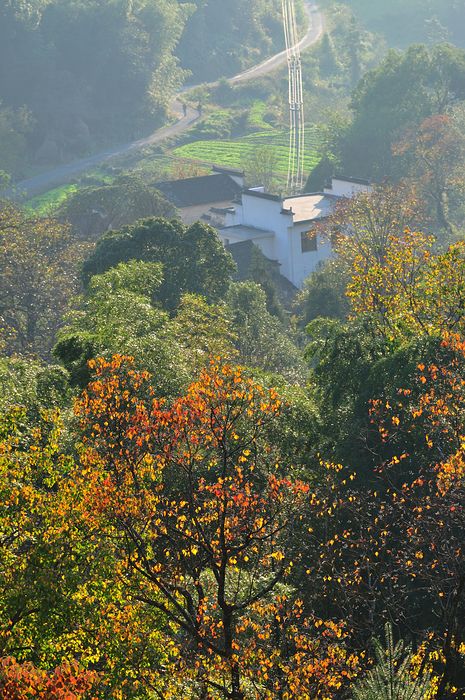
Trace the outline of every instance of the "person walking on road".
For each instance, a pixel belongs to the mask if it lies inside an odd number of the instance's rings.
[[[185,102],[183,102],[182,105],[183,112],[183,116],[186,117],[187,115],[187,106]]]

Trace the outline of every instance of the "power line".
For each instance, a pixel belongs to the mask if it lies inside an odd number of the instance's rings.
[[[282,0],[282,5],[284,28],[289,76],[289,105],[290,123],[289,146],[289,158],[287,187],[289,194],[299,193],[303,189],[304,181],[305,126],[301,57],[300,52],[295,14],[294,0]]]

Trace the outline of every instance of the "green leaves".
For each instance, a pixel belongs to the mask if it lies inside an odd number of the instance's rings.
[[[224,297],[235,265],[229,253],[225,251],[214,229],[199,222],[187,228],[180,221],[157,218],[146,220],[117,232],[108,233],[98,241],[95,250],[84,264],[84,276],[87,282],[92,275],[102,273],[121,262],[136,260],[144,262],[158,262],[163,264],[164,276],[163,283],[153,296],[160,301],[163,307],[171,311],[175,309],[183,293],[190,292],[203,295],[211,303]]]

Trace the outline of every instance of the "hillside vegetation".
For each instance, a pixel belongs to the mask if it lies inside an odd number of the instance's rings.
[[[25,176],[32,168],[66,162],[108,143],[128,141],[153,129],[165,120],[167,103],[186,78],[197,81],[228,74],[246,66],[282,45],[279,2],[221,2],[183,3],[176,0],[116,0],[109,2],[94,0],[29,0],[19,3],[7,0],[0,4],[0,170],[15,177]]]
[[[194,0],[194,10],[188,19],[177,52],[183,66],[192,72],[192,78],[197,82],[215,79],[219,77],[233,75],[246,66],[258,62],[263,55],[270,55],[276,50],[284,48],[281,0],[233,0]]]
[[[366,24],[371,30],[384,35],[392,46],[403,47],[413,42],[428,41],[432,43],[448,40],[465,47],[465,4],[460,0],[410,0],[406,2],[402,0],[391,0],[387,2],[383,0],[343,0],[352,9],[360,21]]]
[[[270,260],[250,241],[231,249],[203,219],[186,226],[156,186],[166,168],[175,177],[193,173],[196,158],[247,167],[247,178],[274,190],[273,174],[286,174],[287,70],[248,84],[204,86],[184,96],[190,107],[202,100],[203,115],[183,135],[127,153],[22,207],[0,200],[0,698],[4,700],[464,700],[465,694],[465,50],[448,43],[392,49],[339,4],[328,21],[330,32],[304,58],[307,117],[307,166],[311,191],[318,191],[335,171],[372,178],[373,186],[351,197],[331,197],[332,208],[305,228],[319,242],[331,241],[332,251],[291,299],[295,288],[278,273],[285,259]],[[179,5],[172,0],[57,0],[2,4],[0,53],[4,102],[0,122],[0,151],[18,164],[53,141],[63,158],[79,150],[66,119],[79,118],[86,143],[119,137],[163,116],[164,104],[189,67],[198,77],[243,66],[251,57],[250,46],[271,47],[278,4],[214,0]],[[282,219],[282,202],[274,202],[275,217]],[[256,243],[271,232],[251,231]],[[209,60],[197,63],[199,48]]]

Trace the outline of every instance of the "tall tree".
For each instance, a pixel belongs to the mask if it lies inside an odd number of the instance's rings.
[[[167,673],[160,673],[160,692],[168,697],[199,695],[235,700],[296,696],[324,697],[330,688],[338,687],[355,669],[358,661],[343,650],[341,629],[332,623],[316,622],[327,633],[318,638],[305,623],[299,633],[300,602],[292,603],[280,585],[291,571],[286,549],[287,534],[297,525],[308,485],[284,477],[277,452],[265,439],[266,427],[280,411],[280,401],[275,391],[262,388],[237,368],[213,363],[170,409],[151,398],[146,374],[134,372],[127,358],[118,356],[107,362],[99,358],[94,364],[96,377],[76,406],[87,450],[83,478],[91,485],[87,496],[104,537],[107,533],[120,553],[124,579],[134,599],[166,616],[171,662]]]
[[[397,141],[404,130],[419,124],[425,119],[436,114],[442,114],[454,103],[465,98],[465,51],[446,44],[429,48],[419,45],[413,46],[403,53],[391,50],[379,66],[365,74],[354,91],[352,101],[354,119],[344,138],[342,146],[342,165],[347,172],[356,173],[358,177],[370,177],[381,180],[387,177],[398,177],[403,174],[396,166],[391,153],[391,146]]]
[[[134,175],[124,175],[117,178],[110,184],[105,184],[98,186],[87,186],[79,189],[68,197],[57,213],[59,219],[70,223],[76,234],[85,239],[93,239],[110,230],[118,230],[124,226],[134,224],[137,220],[153,217],[175,218],[177,214],[177,210],[160,192],[149,186],[140,178]]]
[[[84,265],[84,274],[87,281],[94,274],[102,273],[121,262],[136,260],[147,262],[159,262],[163,264],[163,282],[157,293],[157,299],[169,310],[175,309],[183,293],[189,292],[202,295],[210,302],[222,299],[226,293],[235,265],[229,253],[225,251],[214,229],[200,222],[195,223],[188,227],[183,225],[180,221],[170,221],[158,218],[145,220],[131,227],[127,227],[118,232],[110,232],[99,240],[95,249]]]
[[[71,297],[79,288],[78,268],[80,259],[84,256],[84,247],[75,243],[70,235],[69,228],[53,219],[41,219],[28,217],[12,205],[4,203],[0,209],[0,313],[2,338],[7,352],[35,353],[47,357],[53,343],[55,335]]]
[[[463,172],[465,161],[465,138],[463,132],[463,114],[461,122],[457,117],[461,112],[451,116],[443,114],[427,118],[414,130],[408,130],[401,140],[392,147],[394,155],[403,156],[410,176],[416,183],[425,200],[429,203],[439,229],[450,235],[455,232],[451,217],[450,204],[459,198],[465,190],[465,179]]]

